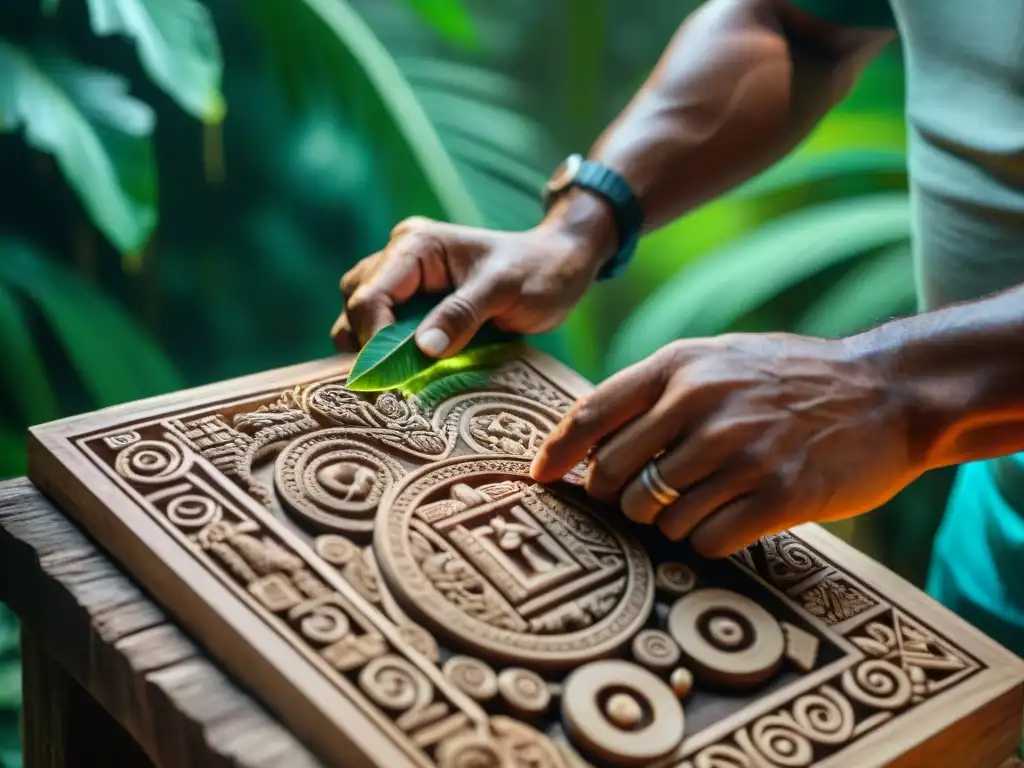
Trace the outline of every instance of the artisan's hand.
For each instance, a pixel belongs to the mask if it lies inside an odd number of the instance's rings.
[[[563,476],[592,450],[587,489],[593,496],[609,501],[620,499],[623,512],[635,522],[654,523],[673,541],[689,537],[697,553],[712,557],[730,555],[764,535],[804,522],[834,520],[865,512],[885,502],[925,470],[909,437],[904,399],[852,341],[816,339],[785,334],[740,334],[675,342],[606,381],[573,408],[541,448],[533,467],[534,479],[547,483]],[[657,503],[639,477],[645,464],[665,450],[655,464],[663,480],[681,496],[666,508]]]
[[[452,225],[419,218],[409,219],[396,226],[385,249],[363,260],[340,280],[345,307],[330,334],[340,351],[356,351],[378,330],[394,322],[394,307],[417,294],[452,291],[423,321],[416,334],[420,350],[434,357],[447,357],[461,350],[488,319],[503,330],[527,334],[543,333],[557,326],[581,297],[613,247],[615,234],[610,214],[592,198],[578,197],[560,202],[540,226],[525,232],[502,232]]]

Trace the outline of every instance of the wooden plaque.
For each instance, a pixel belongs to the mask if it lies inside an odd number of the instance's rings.
[[[30,451],[30,477],[91,534],[229,670],[264,701],[328,766],[560,768],[603,764],[684,768],[913,765],[994,766],[1010,755],[1021,734],[1024,679],[1023,662],[898,578],[813,524],[765,540],[767,557],[704,561],[584,496],[579,467],[561,484],[540,488],[527,477],[530,458],[545,434],[589,384],[549,358],[527,349],[491,371],[489,384],[429,407],[394,393],[360,396],[343,387],[350,358],[334,358],[97,412],[35,428]]]

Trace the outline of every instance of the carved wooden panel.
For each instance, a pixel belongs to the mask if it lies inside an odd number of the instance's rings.
[[[987,765],[1006,759],[1019,737],[1024,675],[1020,661],[906,584],[813,525],[766,539],[766,557],[705,561],[585,497],[580,466],[561,484],[540,488],[527,476],[530,459],[546,432],[589,384],[542,355],[529,352],[494,369],[488,385],[428,408],[394,393],[360,396],[343,387],[348,361],[339,358],[137,403],[35,429],[30,475],[181,620],[188,630],[330,765],[439,766],[446,768],[567,768],[589,764],[709,768],[828,765]]]

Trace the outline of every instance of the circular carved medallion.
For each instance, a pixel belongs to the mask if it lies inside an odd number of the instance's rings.
[[[369,533],[373,529],[375,512],[381,499],[403,473],[402,467],[392,458],[382,452],[346,437],[349,431],[342,429],[326,429],[298,439],[289,444],[278,457],[275,470],[275,485],[279,495],[288,509],[319,528],[350,533]]]
[[[545,437],[560,419],[558,413],[530,399],[514,395],[477,392],[454,397],[442,404],[434,414],[435,429],[443,431],[442,424],[457,425],[460,438],[471,451],[477,453],[532,457]]]
[[[674,602],[668,617],[668,629],[696,670],[709,679],[727,685],[756,685],[768,679],[780,665],[785,649],[784,635],[778,621],[764,608],[749,598],[728,590],[707,588],[696,590]]]
[[[676,695],[661,679],[637,665],[621,660],[604,660],[581,667],[567,678],[562,698],[562,720],[574,743],[590,755],[617,765],[647,765],[669,754],[681,743],[684,736],[684,713]]]
[[[611,654],[621,648],[643,624],[653,606],[653,569],[644,551],[583,507],[559,497],[529,480],[529,458],[470,456],[451,459],[425,467],[404,479],[378,511],[374,545],[381,571],[396,598],[433,630],[449,638],[453,644],[488,658],[562,669]]]

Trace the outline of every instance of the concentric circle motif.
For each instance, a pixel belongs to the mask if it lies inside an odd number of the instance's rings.
[[[427,626],[459,648],[488,659],[547,668],[566,668],[616,652],[641,628],[653,605],[653,569],[643,549],[578,503],[560,497],[530,481],[529,458],[478,456],[458,457],[427,466],[403,479],[377,513],[374,546],[381,572],[396,599]]]
[[[177,479],[185,475],[190,463],[177,445],[168,441],[144,440],[127,446],[117,454],[114,464],[116,472],[130,482],[146,484],[162,483]]]
[[[749,598],[727,589],[697,589],[674,602],[668,617],[668,629],[695,671],[711,681],[734,686],[756,685],[768,679],[779,668],[785,649],[785,639],[777,619],[765,609]]]
[[[562,697],[562,718],[564,726],[575,744],[583,751],[595,758],[617,765],[632,766],[646,766],[668,755],[682,742],[685,732],[685,722],[683,709],[676,695],[666,683],[652,673],[634,664],[621,660],[603,660],[586,665],[573,672],[566,680]]]
[[[374,516],[381,499],[403,473],[401,465],[385,453],[355,440],[345,438],[351,433],[343,429],[326,429],[295,440],[286,447],[277,459],[275,471],[275,486],[281,499],[289,510],[321,530],[368,534],[373,530]]]

